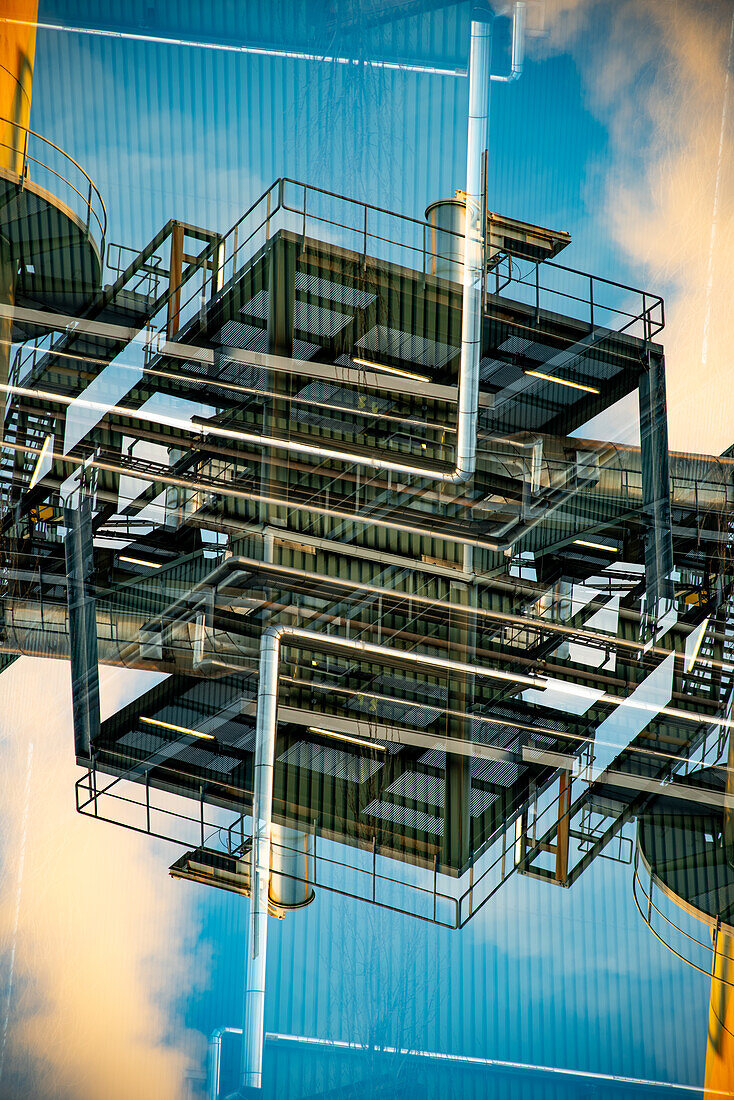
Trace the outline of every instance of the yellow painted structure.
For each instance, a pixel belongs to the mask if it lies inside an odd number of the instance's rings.
[[[37,0],[3,0],[3,20],[0,24],[0,99],[2,120],[0,124],[0,166],[19,173],[22,167],[25,132],[30,124],[30,116],[38,5]]]
[[[731,984],[734,980],[734,937],[727,932],[720,931],[716,934],[714,971],[711,986],[705,1074],[705,1100],[712,1100],[723,1095],[734,1095],[734,988]]]
[[[36,39],[38,0],[3,0],[3,18],[0,24],[0,171],[20,174],[23,169],[25,147],[30,120],[31,101]],[[6,305],[14,305],[17,265],[8,242],[0,236],[0,302]],[[0,381],[7,382],[11,344],[12,320],[7,317],[0,320]]]

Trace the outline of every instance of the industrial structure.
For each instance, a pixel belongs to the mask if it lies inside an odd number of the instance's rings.
[[[724,805],[731,788],[733,459],[668,453],[661,297],[575,270],[557,261],[570,236],[489,212],[485,144],[490,22],[472,22],[467,189],[428,208],[425,219],[395,213],[289,179],[278,179],[226,233],[171,219],[141,252],[105,243],[105,205],[79,165],[65,158],[75,202],[65,203],[38,182],[46,141],[11,118],[2,169],[2,262],[10,273],[2,310],[7,354],[1,476],[2,586],[0,644],[6,664],[19,654],[71,659],[78,811],[181,842],[170,874],[251,897],[252,937],[246,983],[242,1088],[261,1086],[267,921],[310,903],[317,890],[334,891],[460,929],[516,871],[568,889],[598,855],[630,860],[620,830],[637,818],[636,884],[648,883],[641,914],[654,928],[652,882],[713,924],[721,1042],[728,1033],[734,833]],[[99,720],[99,662],[167,672],[165,680],[103,723]],[[640,447],[590,442],[574,435],[593,417],[634,392],[640,407]],[[520,72],[523,4],[516,4],[512,76]],[[691,886],[703,867],[716,881]]]

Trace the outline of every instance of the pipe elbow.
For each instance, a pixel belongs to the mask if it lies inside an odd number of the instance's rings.
[[[242,1029],[228,1026],[218,1026],[210,1033],[209,1043],[220,1044],[223,1037],[227,1034],[231,1034],[242,1035]]]

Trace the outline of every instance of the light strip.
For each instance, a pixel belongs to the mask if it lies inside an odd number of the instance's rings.
[[[619,554],[619,549],[613,546],[597,543],[581,539],[575,539],[574,544],[588,548],[600,550],[615,554]]]
[[[42,466],[46,458],[53,440],[53,435],[49,434],[45,439],[40,452],[28,487],[29,491],[35,486],[42,476]]]
[[[355,737],[316,727],[308,727],[308,732],[358,745],[376,749],[383,752],[387,751],[385,746],[368,739]]]
[[[697,659],[702,643],[707,631],[711,616],[707,616],[699,628],[699,634],[692,653],[689,658],[685,661],[684,668],[685,673],[690,673]]]
[[[652,719],[660,715],[677,719],[699,723],[704,723],[724,729],[734,729],[734,720],[727,718],[720,718],[695,711],[682,710],[667,706],[660,706],[654,703],[641,700],[632,702],[631,697],[618,697],[605,692],[599,696],[594,689],[564,681],[554,679],[552,686],[554,691],[579,697],[590,699],[592,705],[596,703],[607,703],[619,707],[625,707],[650,713]]]
[[[161,568],[163,563],[157,563],[123,555],[119,555],[118,560],[156,569]]]
[[[492,1067],[551,1074],[560,1076],[654,1087],[660,1089],[680,1090],[692,1094],[704,1094],[704,1087],[666,1081],[622,1076],[557,1066],[507,1061],[459,1054],[381,1046],[381,1052],[454,1064],[482,1067]],[[266,1041],[284,1041],[342,1050],[364,1051],[373,1049],[361,1043],[278,1033],[265,1033]],[[707,1094],[732,1097],[732,1093],[706,1089]],[[233,1028],[232,1033],[242,1034],[241,1030]]]
[[[361,358],[352,356],[351,358],[353,363],[371,368],[379,371],[391,373],[406,378],[428,382],[432,381],[429,376],[422,375]]]
[[[595,394],[599,394],[600,390],[594,387],[578,383],[565,379],[548,375],[542,372],[534,370],[525,370],[523,374],[571,388]]]
[[[213,735],[189,728],[170,723],[164,721],[142,716],[140,721],[151,725],[202,739],[217,740]]]
[[[215,42],[183,39],[93,28],[26,21],[4,17],[0,23],[85,35],[174,46],[179,46],[276,58],[320,62],[352,66],[363,65],[367,67],[454,77],[466,77],[466,70],[459,68],[454,69],[414,63],[351,58],[316,54],[300,51]]]

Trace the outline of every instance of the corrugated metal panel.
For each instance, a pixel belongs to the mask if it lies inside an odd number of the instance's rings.
[[[398,329],[377,324],[357,342],[356,346],[363,350],[372,352],[378,355],[392,356],[414,362],[422,366],[439,367],[446,365],[458,352],[459,348],[445,343],[416,336]]]
[[[498,799],[499,795],[480,788],[472,787],[470,794],[470,812],[472,817],[479,817]]]
[[[302,271],[297,271],[295,277],[296,291],[298,291],[357,309],[363,309],[376,300],[376,295],[370,292],[352,286],[340,284]]]
[[[363,814],[369,816],[392,822],[407,828],[413,829],[439,836],[443,836],[444,826],[443,818],[401,805],[379,801],[373,801],[364,809]]]
[[[241,762],[239,759],[226,756],[221,756],[196,746],[190,746],[175,757],[176,762],[198,767],[202,767],[211,771],[227,774],[231,773]]]
[[[385,793],[410,801],[422,802],[442,809],[445,801],[445,783],[443,777],[438,777],[428,774],[408,771],[402,774],[387,787]]]
[[[147,755],[157,752],[166,745],[171,743],[168,740],[142,731],[134,731],[125,735],[119,739],[118,744],[122,746],[143,752]]]
[[[348,710],[383,718],[389,721],[419,728],[425,728],[441,717],[443,711],[432,708],[415,707],[409,704],[387,700],[383,701],[369,698],[357,699],[349,703]]]
[[[377,761],[354,756],[336,748],[324,747],[308,742],[297,742],[278,758],[279,762],[310,770],[339,779],[355,783],[362,783],[381,770],[383,764]]]
[[[294,328],[300,331],[315,335],[321,339],[330,339],[342,330],[352,319],[352,314],[333,310],[307,302],[297,300],[295,304],[294,317]]]

